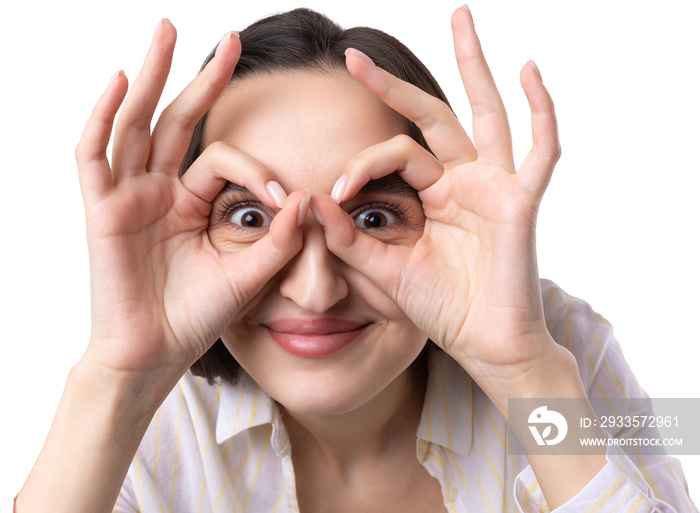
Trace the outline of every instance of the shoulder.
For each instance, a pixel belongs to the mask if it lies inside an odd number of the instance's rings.
[[[598,313],[585,301],[569,294],[555,283],[546,279],[540,280],[545,317],[548,329],[556,341],[567,348],[577,342],[575,338],[583,332],[590,334],[602,325],[611,328],[610,324],[603,316]]]
[[[575,356],[582,380],[590,396],[610,396],[626,397],[643,393],[624,357],[620,345],[614,335],[612,324],[585,301],[569,294],[552,281],[540,279],[545,318],[548,330],[556,342],[565,347]]]
[[[597,339],[605,344],[610,343],[609,336],[612,332],[612,324],[596,311],[585,301],[569,294],[552,281],[540,279],[543,305],[547,328],[554,339],[561,345],[567,348],[578,357],[578,353],[586,348]]]

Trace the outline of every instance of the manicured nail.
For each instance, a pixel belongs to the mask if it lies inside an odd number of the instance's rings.
[[[314,216],[317,221],[321,226],[325,227],[325,221],[322,215],[315,202],[311,204],[311,210]]]
[[[275,181],[268,181],[265,187],[268,193],[275,203],[278,208],[282,208],[286,200],[287,196],[280,184]]]
[[[336,182],[332,190],[331,195],[332,199],[336,201],[336,203],[340,203],[342,199],[347,185],[348,179],[347,175],[343,174]]]
[[[529,60],[528,63],[530,64],[537,74],[540,80],[541,82],[542,80],[542,76],[540,71],[538,67],[534,61],[533,60]]]
[[[347,48],[345,52],[346,57],[350,54],[354,55],[363,59],[367,62],[373,66],[375,66],[375,63],[364,53],[354,48]]]
[[[310,193],[306,190],[306,195],[302,200],[299,205],[298,217],[297,222],[297,226],[301,226],[303,223],[307,215],[309,210],[310,198]]]
[[[224,36],[219,43],[215,52],[215,57],[219,52],[225,43],[233,37],[239,37],[239,33],[235,31],[231,31],[224,35]]]

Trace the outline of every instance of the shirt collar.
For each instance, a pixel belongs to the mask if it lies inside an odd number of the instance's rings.
[[[425,401],[417,434],[419,439],[438,444],[461,455],[466,455],[470,450],[472,443],[472,425],[473,395],[472,380],[466,371],[448,355],[441,351],[434,351],[430,353],[429,370]]]
[[[236,384],[223,382],[222,386],[216,425],[216,442],[220,444],[251,428],[268,424],[272,425],[271,441],[273,449],[281,455],[289,449],[288,437],[277,406],[273,399],[259,387],[257,383],[240,368]]]
[[[472,419],[473,397],[472,380],[459,364],[442,351],[435,351],[430,354],[428,379],[425,399],[420,422],[416,435],[419,439],[438,444],[461,455],[465,455],[469,452],[472,441]],[[240,369],[238,380],[235,384],[223,383],[216,423],[216,442],[220,444],[248,429],[267,424],[272,424],[271,442],[275,451],[281,454],[288,450],[289,442],[277,405],[271,397],[261,389],[249,375]]]

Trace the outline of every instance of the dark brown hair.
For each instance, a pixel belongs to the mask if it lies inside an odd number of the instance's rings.
[[[330,73],[345,69],[345,50],[351,46],[365,53],[380,67],[401,79],[414,85],[449,104],[437,81],[423,64],[408,48],[395,38],[379,30],[365,27],[344,29],[324,15],[308,9],[296,9],[259,20],[240,32],[242,52],[230,82],[241,80],[247,77],[271,74],[282,71],[301,70],[320,73]],[[193,373],[212,380],[217,377],[227,381],[235,382],[239,365],[219,338],[214,345],[191,367]],[[186,171],[203,150],[204,128],[207,118],[206,113],[196,126],[188,149],[180,167],[180,176]],[[406,119],[406,133],[425,148],[430,150],[421,132],[415,124]],[[425,366],[429,343],[413,365],[420,367]],[[214,56],[215,48],[205,60],[202,69]]]

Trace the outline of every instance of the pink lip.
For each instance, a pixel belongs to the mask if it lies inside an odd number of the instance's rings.
[[[329,318],[287,318],[273,321],[264,324],[273,340],[285,351],[296,356],[309,357],[321,357],[333,354],[345,348],[361,335],[368,324],[348,320]]]

